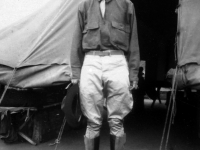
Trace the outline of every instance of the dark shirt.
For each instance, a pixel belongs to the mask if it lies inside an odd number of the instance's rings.
[[[71,51],[71,56],[72,78],[79,79],[80,77],[80,73],[83,62],[85,52],[96,50],[102,51],[107,50],[120,50],[124,51],[125,55],[126,55],[129,67],[130,81],[138,81],[138,71],[140,58],[139,51],[137,29],[137,25],[134,7],[133,3],[129,0],[106,0],[106,8],[104,17],[102,17],[100,7],[100,0],[85,0],[79,4],[77,17],[77,21],[74,34]]]

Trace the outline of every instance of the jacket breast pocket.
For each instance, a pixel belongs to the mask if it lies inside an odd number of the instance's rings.
[[[84,48],[88,48],[92,49],[91,48],[95,49],[99,43],[100,42],[99,35],[99,24],[96,22],[91,23],[87,24],[83,32],[83,46]]]
[[[124,23],[119,23],[112,21],[111,24],[111,39],[113,43],[117,45],[117,46],[123,50],[127,50],[129,46],[130,29],[130,25],[122,24]]]

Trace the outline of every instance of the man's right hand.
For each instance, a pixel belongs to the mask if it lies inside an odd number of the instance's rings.
[[[79,79],[71,79],[72,84],[78,84],[79,83]]]

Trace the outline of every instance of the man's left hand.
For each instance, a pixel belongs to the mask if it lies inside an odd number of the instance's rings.
[[[131,81],[130,84],[129,90],[137,89],[138,87],[137,81]]]

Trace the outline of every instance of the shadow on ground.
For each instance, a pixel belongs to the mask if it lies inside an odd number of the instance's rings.
[[[127,140],[125,150],[159,150],[164,126],[167,109],[164,101],[162,99],[162,104],[156,103],[154,107],[155,108],[151,108],[151,100],[145,100],[145,106],[143,111],[133,111],[126,117],[124,125],[127,136]],[[186,107],[182,107],[182,109],[176,111],[178,112],[170,131],[167,150],[200,150],[200,140],[197,135],[197,128],[195,114],[195,110],[191,108]],[[72,129],[66,125],[61,141],[61,143],[57,145],[57,150],[84,150],[83,136],[85,132],[85,127],[78,129]],[[25,141],[19,143],[7,144],[0,140],[0,150],[53,150],[55,149],[55,145],[53,146],[49,146],[50,143],[53,143],[56,138],[55,134],[49,135],[48,139],[51,139],[43,142],[36,146],[32,146],[32,145]],[[100,150],[109,150],[109,130],[108,125],[105,120],[101,132]]]

